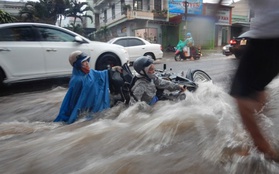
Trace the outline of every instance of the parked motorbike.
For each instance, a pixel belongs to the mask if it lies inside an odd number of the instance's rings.
[[[200,59],[201,55],[201,49],[194,46],[190,47],[183,48],[182,52],[180,49],[176,49],[174,57],[175,61],[179,61],[189,59],[193,59],[195,60]]]
[[[123,70],[120,74],[118,71],[110,71],[110,90],[111,94],[112,102],[111,106],[115,105],[118,101],[128,104],[130,99],[133,95],[131,89],[135,82],[136,78],[132,73],[128,65],[125,64],[122,66]],[[198,88],[198,83],[209,82],[207,81],[212,81],[210,76],[205,72],[201,70],[197,69],[198,70],[193,70],[189,69],[184,78],[183,75],[179,75],[170,71],[167,71],[166,64],[163,65],[163,70],[157,69],[155,71],[157,77],[167,80],[169,80],[173,82],[184,86],[188,91],[193,92]],[[170,100],[174,101],[186,99],[186,95],[184,92],[178,91],[171,92],[166,90],[157,89],[157,97],[161,100]]]
[[[174,46],[171,46],[170,44],[166,47],[165,51],[168,52],[175,52],[176,51]]]

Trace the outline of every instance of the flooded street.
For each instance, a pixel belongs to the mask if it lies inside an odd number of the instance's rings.
[[[231,62],[202,60],[201,61],[179,64],[171,61],[167,62],[167,67],[172,67],[178,72],[184,68],[193,67],[204,70],[212,77],[214,83],[207,82],[199,85],[198,89],[193,93],[186,91],[187,99],[179,102],[160,101],[153,107],[140,102],[130,107],[119,105],[95,115],[93,120],[87,120],[81,117],[78,121],[70,125],[53,122],[58,113],[63,99],[67,91],[67,86],[61,85],[33,92],[30,91],[0,96],[0,174],[55,174],[152,174],[222,174],[227,173],[234,174],[245,173],[262,174],[279,173],[279,164],[264,159],[263,155],[255,150],[247,133],[243,128],[233,98],[227,94],[231,76],[235,67]],[[277,78],[268,87],[269,95],[273,97],[257,115],[266,134],[274,145],[278,145],[279,137],[277,133],[279,129],[279,79]],[[244,153],[249,148],[249,155]],[[163,67],[160,63],[156,67]]]

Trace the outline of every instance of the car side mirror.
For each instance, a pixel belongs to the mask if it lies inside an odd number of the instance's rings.
[[[75,41],[79,43],[83,43],[84,41],[81,37],[77,36],[75,36]]]

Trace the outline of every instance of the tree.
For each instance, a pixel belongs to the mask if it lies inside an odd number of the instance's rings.
[[[71,25],[73,26],[73,31],[75,31],[76,25],[76,19],[79,18],[83,24],[83,19],[86,18],[92,19],[91,20],[91,24],[93,21],[93,17],[90,15],[85,14],[87,13],[85,12],[90,11],[94,12],[92,8],[88,3],[89,2],[79,2],[76,0],[71,0],[69,8],[65,10],[65,16],[68,17],[73,17],[74,19],[73,25],[72,23]]]
[[[0,24],[5,23],[9,23],[17,21],[16,20],[16,18],[15,18],[8,13],[2,10],[0,10]]]
[[[38,22],[42,22],[51,24],[55,24],[59,16],[63,15],[66,8],[66,6],[64,0],[41,0],[38,2],[28,1],[25,5],[23,9],[19,11],[20,16],[22,17],[24,21]]]

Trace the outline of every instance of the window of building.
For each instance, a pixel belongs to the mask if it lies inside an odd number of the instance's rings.
[[[104,23],[108,22],[107,21],[107,10],[104,10]]]
[[[133,0],[133,6],[134,10],[142,10],[142,0]]]
[[[149,12],[150,8],[150,0],[147,0],[147,9]]]
[[[111,8],[112,10],[112,19],[115,19],[115,4],[113,4]]]
[[[121,14],[124,14],[124,9],[123,8],[125,4],[125,1],[123,0],[121,0]]]
[[[155,0],[157,1],[154,0],[154,9],[157,11],[161,11],[162,9],[162,4],[161,0]]]

